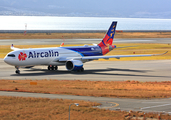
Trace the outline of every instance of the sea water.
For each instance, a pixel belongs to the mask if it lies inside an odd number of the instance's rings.
[[[171,19],[159,19],[139,18],[124,18],[104,17],[65,17],[47,16],[0,16],[0,30],[107,30],[112,22],[112,21],[116,21],[118,22],[117,26],[117,30],[171,30]]]

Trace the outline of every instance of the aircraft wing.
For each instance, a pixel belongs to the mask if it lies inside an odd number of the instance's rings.
[[[141,57],[150,56],[154,56],[163,55],[167,53],[168,51],[167,52],[160,54],[149,54],[135,55],[121,55],[107,56],[93,56],[85,57],[81,58],[84,60],[89,59],[87,60],[99,59],[103,59],[116,58],[118,59],[122,57]]]
[[[158,54],[149,54],[135,55],[120,55],[106,56],[92,56],[78,57],[72,57],[60,58],[56,61],[60,61],[75,60],[91,60],[106,59],[113,58],[120,59],[122,57],[138,57],[153,56],[157,56],[166,54],[168,51],[164,52],[166,53]]]

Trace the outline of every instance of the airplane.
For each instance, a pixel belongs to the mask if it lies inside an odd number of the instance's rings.
[[[48,70],[57,70],[59,65],[60,66],[66,66],[67,71],[77,71],[79,72],[84,71],[83,64],[83,63],[88,62],[93,60],[104,59],[115,58],[119,59],[122,57],[136,57],[153,56],[166,54],[167,52],[160,54],[152,54],[132,55],[121,55],[103,56],[112,50],[121,47],[116,47],[116,45],[112,45],[116,27],[117,23],[116,21],[113,21],[110,27],[102,40],[99,44],[95,44],[90,46],[88,45],[81,46],[63,47],[63,42],[60,47],[42,48],[35,48],[23,49],[15,48],[12,43],[11,49],[14,51],[8,53],[4,58],[4,62],[5,62],[10,65],[15,66],[16,70],[16,74],[20,74],[20,72],[19,68],[22,67],[30,68],[39,65],[46,65]]]

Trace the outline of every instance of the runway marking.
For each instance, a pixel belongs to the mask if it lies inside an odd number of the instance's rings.
[[[141,110],[146,109],[158,107],[161,107],[171,105],[171,104],[164,104],[162,105],[158,105],[154,106],[146,107],[141,108]]]
[[[161,103],[170,104],[168,102],[141,102],[144,103]]]
[[[102,107],[106,109],[113,108],[119,106],[119,104],[114,102],[108,102],[107,103],[115,104],[114,106],[106,107]],[[105,101],[100,101],[103,102],[107,102]]]

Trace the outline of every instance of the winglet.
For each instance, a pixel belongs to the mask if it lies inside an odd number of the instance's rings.
[[[167,50],[166,52],[159,54],[153,54],[153,56],[157,56],[166,54],[167,53],[169,52]]]
[[[61,47],[65,44],[63,43],[65,42],[61,43],[60,47]]]
[[[14,49],[14,47],[12,43],[11,48],[13,51]]]
[[[19,50],[19,48],[15,48],[12,43],[11,48],[11,49],[15,51],[15,50]]]

